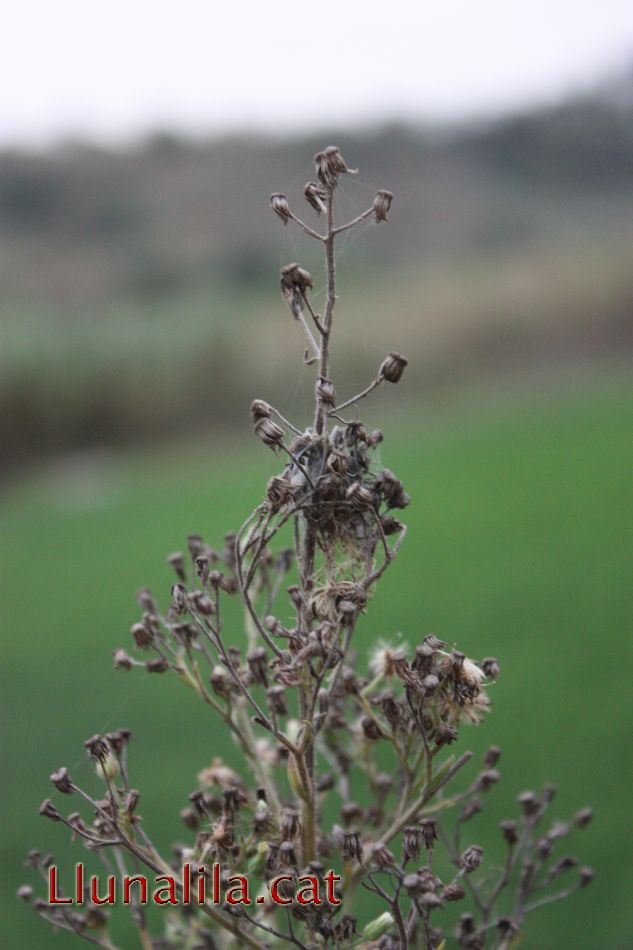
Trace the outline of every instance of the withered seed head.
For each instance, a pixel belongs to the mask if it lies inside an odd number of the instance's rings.
[[[313,288],[313,280],[308,271],[303,268],[297,263],[293,262],[281,268],[280,273],[280,280],[282,292],[289,290],[297,290],[303,293]]]
[[[443,889],[442,896],[445,901],[455,902],[464,899],[466,892],[463,886],[458,882],[453,882]]]
[[[315,168],[318,178],[325,187],[331,189],[335,187],[341,174],[347,173],[354,174],[358,171],[348,167],[338,148],[334,146],[329,146],[323,151],[315,155],[314,160]]]
[[[309,182],[305,185],[304,192],[304,196],[306,200],[315,211],[319,215],[326,212],[326,203],[327,193],[318,185],[314,182]]]
[[[53,803],[50,799],[46,799],[41,803],[39,810],[39,814],[44,817],[46,817],[53,821],[61,821],[61,815]]]
[[[144,623],[137,623],[132,626],[131,631],[136,647],[140,649],[147,649],[152,644],[154,637],[153,632]]]
[[[474,871],[481,863],[483,856],[483,848],[477,845],[471,845],[465,850],[461,856],[461,867],[468,873]]]
[[[336,394],[332,383],[329,379],[319,376],[316,381],[315,388],[316,396],[325,404],[333,407],[336,403]]]
[[[344,861],[352,860],[362,861],[362,850],[360,837],[360,833],[356,830],[350,830],[343,833],[342,846],[342,857]]]
[[[593,819],[593,809],[590,807],[585,807],[577,812],[573,817],[572,821],[575,827],[582,829],[586,827]]]
[[[408,364],[408,360],[400,354],[392,351],[384,360],[379,369],[379,377],[390,383],[395,384],[399,382],[402,377],[404,370]]]
[[[359,482],[353,482],[346,491],[345,498],[353,507],[359,511],[365,511],[370,509],[374,503],[374,499],[372,493]]]
[[[281,193],[275,193],[270,196],[270,206],[275,213],[282,221],[286,226],[290,218],[290,211],[287,196]]]
[[[510,846],[517,843],[519,837],[517,828],[518,830],[517,821],[510,819],[502,820],[499,826],[503,834],[503,836]]]
[[[50,775],[50,780],[57,790],[64,794],[72,794],[75,789],[72,783],[68,769],[64,767],[62,767]]]
[[[493,657],[486,657],[481,663],[481,668],[487,678],[494,680],[498,678],[500,671],[500,666],[498,660]]]
[[[274,448],[279,446],[283,441],[284,431],[278,424],[267,418],[264,418],[257,422],[254,428],[255,434],[267,445]]]
[[[132,668],[133,664],[132,658],[122,649],[116,649],[113,654],[113,661],[114,669],[130,670]]]
[[[183,583],[185,582],[186,578],[183,553],[179,552],[175,552],[167,556],[167,562],[173,569],[179,581]]]
[[[384,222],[388,221],[388,215],[393,199],[393,195],[390,191],[384,190],[379,190],[374,198],[373,207],[373,217],[376,222]]]
[[[84,742],[84,745],[90,758],[98,762],[104,762],[108,757],[110,753],[110,748],[108,744],[101,735],[96,734]]]
[[[271,406],[266,401],[259,399],[254,399],[251,404],[250,409],[251,417],[254,424],[264,418],[269,418],[273,411]]]
[[[383,737],[383,734],[376,720],[369,716],[365,716],[361,718],[361,728],[366,738],[370,740],[375,741]]]

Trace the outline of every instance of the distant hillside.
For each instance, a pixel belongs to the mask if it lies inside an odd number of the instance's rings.
[[[279,348],[271,345],[270,321],[287,319],[276,294],[278,265],[297,258],[314,267],[313,247],[289,227],[285,232],[268,208],[268,194],[281,189],[301,208],[303,184],[314,176],[310,158],[331,136],[289,139],[239,138],[193,143],[163,133],[133,150],[111,152],[75,145],[44,155],[0,153],[0,312],[4,343],[0,379],[4,436],[15,459],[64,447],[129,438],[209,422],[208,402],[228,397],[216,377],[239,362],[251,381],[274,391]],[[633,350],[633,133],[633,82],[589,97],[480,127],[444,130],[385,127],[335,137],[348,161],[362,169],[362,177],[345,179],[340,192],[350,215],[370,203],[375,188],[387,187],[396,194],[388,230],[370,225],[342,248],[341,279],[351,323],[376,350],[393,339],[420,357],[410,382],[422,386],[483,365],[488,373],[517,360],[565,359],[567,353]],[[241,373],[233,388],[230,405],[242,404]],[[243,356],[245,340],[270,362]],[[390,334],[380,327],[388,314]]]

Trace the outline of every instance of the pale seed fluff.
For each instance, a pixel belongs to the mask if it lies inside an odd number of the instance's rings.
[[[96,761],[94,766],[97,776],[105,781],[112,781],[118,774],[120,769],[118,761],[111,751],[104,758]]]
[[[212,761],[211,766],[204,769],[199,773],[198,778],[201,785],[207,787],[217,785],[224,789],[229,788],[241,787],[242,783],[240,777],[235,771],[225,764],[221,758],[215,757]]]
[[[394,646],[381,639],[371,654],[369,662],[369,669],[374,677],[390,677],[394,675],[394,656],[398,651],[403,650],[407,653],[409,648],[407,643],[401,642]]]

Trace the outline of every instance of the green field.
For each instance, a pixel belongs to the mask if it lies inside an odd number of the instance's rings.
[[[406,516],[411,530],[400,559],[388,575],[358,633],[361,652],[378,638],[401,630],[411,644],[432,631],[474,656],[498,655],[503,675],[493,692],[493,713],[480,728],[461,735],[460,746],[482,750],[493,741],[503,747],[502,784],[494,794],[496,820],[506,817],[517,792],[553,779],[561,788],[554,809],[563,817],[591,801],[597,819],[569,847],[598,872],[593,889],[534,915],[522,947],[624,950],[631,945],[631,847],[624,842],[630,827],[631,777],[630,770],[631,547],[633,539],[633,383],[621,377],[548,397],[508,400],[504,406],[445,410],[433,421],[412,412],[382,445],[382,460],[402,477],[414,500]],[[81,741],[95,732],[128,725],[133,731],[132,770],[134,784],[144,791],[141,811],[163,844],[186,837],[177,817],[201,767],[224,747],[209,713],[170,678],[111,672],[112,648],[129,645],[128,628],[138,615],[133,593],[144,583],[165,594],[171,579],[163,555],[181,546],[188,531],[201,531],[212,544],[238,525],[254,504],[276,461],[244,433],[241,441],[132,456],[76,458],[8,489],[2,507],[4,781],[3,785],[2,922],[3,945],[12,949],[72,946],[65,934],[55,935],[13,896],[16,886],[29,877],[20,864],[30,846],[54,851],[61,865],[81,858],[78,844],[70,851],[64,829],[37,817],[38,803],[51,793],[47,775],[64,763],[80,782],[92,782]],[[380,423],[380,412],[365,410],[369,422]]]

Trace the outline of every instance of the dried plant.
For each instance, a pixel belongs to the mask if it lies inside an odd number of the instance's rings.
[[[120,876],[147,868],[157,875],[175,875],[178,898],[183,896],[182,866],[188,861],[198,881],[213,864],[221,864],[221,900],[193,906],[179,905],[164,911],[165,933],[160,939],[149,936],[144,909],[137,898],[130,908],[143,948],[238,947],[375,947],[390,950],[418,947],[508,948],[515,945],[530,911],[588,885],[593,873],[570,856],[556,856],[560,840],[589,822],[592,812],[585,808],[570,821],[544,825],[555,790],[520,794],[518,816],[499,823],[505,855],[503,866],[486,866],[482,847],[463,836],[469,819],[483,808],[483,796],[499,782],[499,748],[491,747],[474,779],[458,784],[473,753],[452,754],[463,724],[478,723],[489,710],[488,689],[500,672],[494,657],[477,663],[430,634],[410,650],[402,643],[376,645],[369,658],[355,640],[355,630],[381,577],[399,552],[406,530],[398,515],[410,502],[401,480],[372,457],[383,434],[368,431],[350,410],[381,384],[398,384],[408,363],[402,355],[389,352],[366,389],[339,403],[329,374],[336,301],[335,246],[338,236],[366,221],[386,222],[393,195],[379,190],[371,207],[347,223],[336,225],[333,206],[339,177],[353,173],[335,146],[315,155],[316,180],[305,185],[305,199],[325,226],[322,232],[297,217],[283,193],[271,196],[271,207],[285,225],[296,225],[325,249],[325,300],[317,306],[312,276],[296,262],[281,269],[281,292],[308,341],[305,361],[316,366],[314,417],[307,428],[295,425],[259,398],[250,406],[255,434],[285,462],[267,484],[263,500],[219,551],[194,534],[188,537],[188,557],[176,552],[167,558],[177,577],[166,613],[145,588],[138,597],[143,614],[131,631],[137,655],[115,650],[115,668],[174,675],[195,693],[233,738],[244,760],[239,772],[218,758],[202,770],[181,816],[191,840],[176,847],[171,862],[159,853],[139,816],[139,792],[130,787],[127,730],[90,738],[85,745],[104,789],[96,798],[77,785],[64,767],[50,777],[58,793],[75,797],[86,807],[66,816],[48,799],[40,814],[65,825]],[[88,896],[83,907],[53,906],[39,898],[35,909],[54,925],[111,949],[107,915]],[[328,868],[340,878],[329,902],[307,903],[299,898],[297,883],[302,876],[324,881]],[[245,610],[245,643],[224,624],[224,598],[240,598]],[[236,874],[250,877],[253,904],[231,901],[231,879]],[[384,907],[357,920],[353,909],[355,895],[367,891]],[[284,873],[283,907],[272,901],[267,882]],[[53,859],[32,852],[27,862],[45,875]],[[29,901],[33,891],[25,884],[19,895]]]

